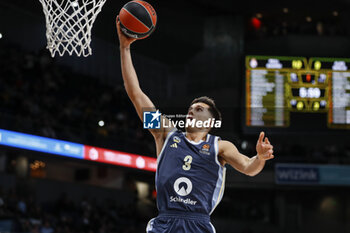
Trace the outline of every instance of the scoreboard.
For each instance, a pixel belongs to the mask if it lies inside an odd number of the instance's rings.
[[[308,59],[304,57],[282,57],[260,56],[247,56],[245,61],[246,69],[246,111],[245,118],[246,126],[269,127],[288,127],[290,124],[291,116],[295,113],[306,114],[304,113],[327,114],[327,128],[350,129],[350,59],[338,58],[325,58],[313,57]]]

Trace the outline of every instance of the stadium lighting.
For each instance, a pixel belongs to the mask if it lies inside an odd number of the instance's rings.
[[[106,124],[105,123],[103,120],[100,120],[98,123],[99,126],[102,127]]]
[[[243,141],[241,144],[241,148],[244,150],[247,149],[248,145],[248,142],[247,141]]]

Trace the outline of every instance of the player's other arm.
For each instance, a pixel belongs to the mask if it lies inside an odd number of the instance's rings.
[[[250,176],[254,176],[258,174],[263,168],[265,164],[265,161],[274,158],[273,151],[273,147],[270,143],[267,137],[264,139],[265,133],[261,132],[256,146],[257,154],[256,156],[250,158],[245,155],[241,154],[235,146],[231,142],[227,141],[219,141],[219,155],[223,161],[224,164],[227,163],[229,164],[237,170],[245,174]]]
[[[125,36],[122,32],[120,28],[120,23],[117,18],[117,29],[120,45],[121,66],[124,85],[126,91],[135,108],[140,119],[143,121],[143,112],[145,109],[150,110],[155,110],[155,106],[146,94],[141,90],[136,72],[133,65],[130,50],[130,46],[136,39]],[[157,139],[164,139],[166,136],[169,129],[166,131],[162,128],[160,129],[150,129],[150,131],[157,141]]]

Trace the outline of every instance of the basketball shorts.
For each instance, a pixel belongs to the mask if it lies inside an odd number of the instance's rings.
[[[148,224],[146,229],[146,233],[216,233],[214,226],[211,224],[209,215],[197,213],[184,212],[170,211],[164,212],[166,213],[161,212],[157,217],[150,220]]]

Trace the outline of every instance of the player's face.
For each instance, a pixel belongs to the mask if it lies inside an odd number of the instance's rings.
[[[188,110],[187,117],[186,119],[195,119],[197,122],[197,120],[204,121],[208,120],[209,118],[213,118],[210,112],[209,111],[209,105],[199,102],[199,103],[192,104]]]

